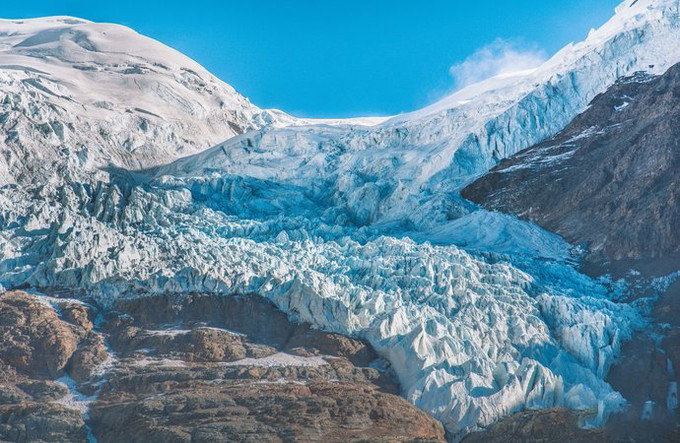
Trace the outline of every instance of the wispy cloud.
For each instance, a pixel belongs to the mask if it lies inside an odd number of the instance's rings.
[[[492,43],[481,48],[476,51],[462,62],[451,67],[450,73],[454,79],[456,90],[472,84],[498,75],[521,71],[537,67],[547,59],[546,53],[535,45],[529,45],[498,39]]]

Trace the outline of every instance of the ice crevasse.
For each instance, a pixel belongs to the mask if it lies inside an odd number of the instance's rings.
[[[391,363],[409,400],[442,420],[452,434],[459,437],[476,427],[488,425],[506,414],[526,408],[562,406],[606,412],[618,409],[624,401],[601,377],[616,356],[622,342],[642,321],[635,308],[606,300],[607,289],[560,262],[527,259],[520,270],[509,256],[492,261],[454,246],[439,246],[381,235],[359,242],[342,229],[305,218],[244,219],[213,208],[174,183],[172,187],[133,188],[128,195],[115,185],[90,191],[75,185],[61,189],[60,197],[45,205],[20,192],[2,198],[3,248],[0,252],[0,283],[10,288],[25,284],[42,288],[78,288],[96,296],[103,305],[118,297],[158,293],[182,293],[206,291],[228,295],[236,293],[265,296],[293,317],[323,329],[366,339]],[[548,273],[563,283],[548,286],[530,274]],[[20,231],[10,227],[23,224]]]
[[[511,217],[476,210],[456,194],[461,186],[502,159],[559,131],[597,95],[622,76],[643,70],[659,73],[680,60],[680,23],[677,0],[628,0],[618,7],[616,16],[581,43],[569,46],[536,70],[492,79],[462,90],[425,109],[368,127],[355,125],[299,125],[282,128],[259,122],[261,110],[248,108],[241,118],[244,128],[263,128],[237,136],[211,149],[164,166],[153,163],[161,156],[151,152],[143,163],[122,151],[119,165],[136,164],[153,167],[132,178],[124,174],[107,182],[67,173],[93,161],[66,161],[64,180],[20,187],[13,179],[0,189],[0,285],[9,288],[23,286],[84,290],[106,305],[118,297],[202,291],[262,295],[292,316],[323,329],[367,339],[395,370],[407,399],[442,420],[454,439],[520,409],[560,406],[592,410],[592,425],[600,424],[625,401],[603,380],[623,341],[644,322],[634,307],[608,300],[609,288],[578,273],[569,263],[569,246],[557,237]],[[13,163],[0,163],[0,170],[29,179],[31,170],[12,173]],[[170,69],[163,82],[196,77]],[[35,113],[57,119],[65,114],[48,107]],[[141,66],[158,74],[166,70],[150,63]],[[167,152],[176,153],[176,140],[168,141]],[[172,127],[161,126],[155,131],[170,135]],[[71,121],[74,128],[88,116]],[[90,157],[106,149],[88,150]]]

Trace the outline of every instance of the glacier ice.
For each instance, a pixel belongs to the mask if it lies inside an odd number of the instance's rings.
[[[595,95],[603,92],[619,78],[641,71],[660,74],[680,60],[680,28],[679,3],[674,0],[627,0],[617,10],[617,14],[600,29],[592,31],[584,42],[569,45],[537,69],[493,78],[466,88],[422,110],[398,116],[372,127],[340,126],[298,126],[256,131],[234,138],[200,154],[182,159],[158,170],[157,174],[199,176],[215,173],[230,173],[303,186],[313,185],[326,193],[315,197],[334,201],[335,205],[344,209],[337,222],[343,222],[346,217],[360,225],[383,223],[426,229],[460,215],[457,194],[461,187],[487,171],[499,161],[555,134],[586,108]]]
[[[122,27],[105,28],[117,38],[105,37],[99,25],[57,17],[29,23],[0,22],[9,36],[0,36],[0,124],[7,132],[0,171],[0,287],[62,288],[92,294],[100,303],[153,293],[206,292],[265,296],[291,316],[326,330],[366,339],[393,365],[407,399],[442,420],[454,439],[520,409],[559,406],[592,410],[592,424],[599,424],[625,401],[603,379],[625,340],[645,322],[632,306],[609,300],[610,288],[579,273],[572,265],[574,251],[561,238],[509,216],[480,210],[457,194],[461,186],[502,159],[557,132],[619,77],[641,70],[660,72],[680,60],[678,1],[665,0],[626,0],[615,17],[582,43],[569,46],[536,70],[498,77],[464,89],[428,108],[386,120],[303,121],[276,111],[261,110],[183,56]],[[195,155],[190,155],[244,130],[250,130]],[[100,82],[103,74],[118,86]]]
[[[25,20],[0,20],[0,128],[6,137],[2,145],[6,152],[0,160],[0,185],[9,183],[53,180],[59,178],[81,179],[108,167],[135,169],[163,164],[180,157],[199,152],[235,135],[258,128],[308,124],[313,121],[296,118],[276,109],[260,109],[197,63],[173,49],[121,25],[96,23],[70,17],[50,17]],[[334,125],[374,125],[384,120],[380,118],[312,120],[316,123]]]
[[[226,294],[257,294],[268,298],[291,316],[330,331],[367,339],[393,365],[409,401],[439,417],[453,434],[461,436],[475,427],[488,425],[504,415],[520,409],[559,406],[597,410],[600,401],[610,410],[618,409],[624,401],[602,378],[624,341],[643,322],[634,307],[607,301],[607,289],[556,258],[520,255],[515,266],[513,256],[496,252],[489,258],[452,245],[441,246],[384,236],[365,228],[364,233],[304,216],[314,208],[301,191],[297,198],[291,188],[277,188],[235,177],[231,183],[221,183],[222,192],[206,193],[202,180],[161,180],[135,186],[71,184],[55,189],[44,187],[31,196],[25,188],[1,196],[3,249],[0,253],[0,283],[7,287],[69,288],[86,290],[105,305],[117,297],[145,294],[205,291]],[[563,282],[551,286],[541,283],[543,273]],[[298,217],[286,216],[298,204]],[[240,215],[230,214],[230,203]]]

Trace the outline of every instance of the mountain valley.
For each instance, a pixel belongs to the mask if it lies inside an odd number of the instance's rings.
[[[674,0],[625,0],[610,20],[581,43],[571,44],[536,69],[495,77],[462,89],[424,109],[384,119],[305,119],[258,107],[189,58],[128,28],[67,17],[0,21],[0,439],[10,441],[453,441],[671,441],[678,436],[679,294],[677,113],[680,106],[680,4]]]

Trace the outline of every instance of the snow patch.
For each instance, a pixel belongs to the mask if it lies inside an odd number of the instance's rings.
[[[272,367],[286,367],[290,366],[315,367],[326,365],[328,364],[324,358],[319,356],[313,356],[309,357],[292,355],[286,353],[280,352],[269,356],[260,358],[247,358],[231,362],[223,362],[222,365],[227,366],[249,366]]]

